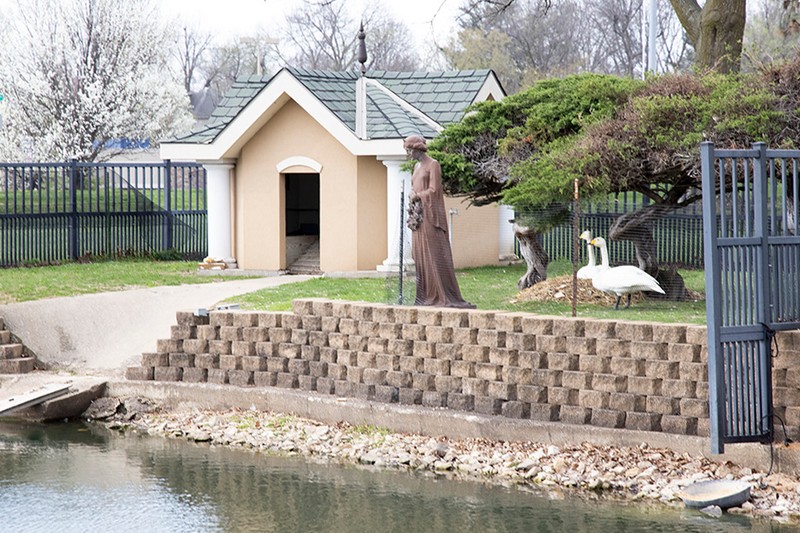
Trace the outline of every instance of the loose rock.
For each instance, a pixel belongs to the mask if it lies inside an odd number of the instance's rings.
[[[116,415],[118,410],[122,404],[120,400],[116,398],[106,397],[102,397],[93,401],[89,407],[84,413],[84,418],[91,420],[104,420]]]
[[[420,435],[394,434],[382,428],[367,426],[354,427],[342,422],[333,426],[284,414],[247,410],[234,410],[219,412],[192,410],[159,411],[151,404],[142,401],[142,407],[132,408],[140,400],[126,400],[121,404],[111,400],[95,407],[96,419],[103,414],[113,412],[105,423],[108,427],[124,431],[135,430],[154,435],[223,445],[244,447],[263,452],[305,456],[307,460],[369,465],[373,468],[389,468],[424,471],[440,476],[509,485],[513,484],[543,487],[550,496],[558,496],[563,491],[588,494],[601,492],[603,497],[627,500],[643,499],[668,505],[681,505],[675,493],[693,482],[723,477],[751,483],[751,500],[731,512],[769,517],[774,520],[793,521],[800,519],[800,480],[784,474],[765,475],[730,463],[718,464],[705,458],[676,453],[667,449],[652,449],[646,443],[636,447],[605,446],[583,443],[560,447],[530,442],[500,442],[483,439],[439,440]],[[714,508],[703,511],[717,517],[724,511]]]

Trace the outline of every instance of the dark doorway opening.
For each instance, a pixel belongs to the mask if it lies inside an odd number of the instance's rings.
[[[315,274],[320,272],[320,248],[319,244],[320,226],[320,179],[319,174],[285,174],[285,191],[286,264],[288,273],[303,274]]]
[[[285,208],[286,236],[320,236],[320,185],[319,174],[286,174],[285,179]]]

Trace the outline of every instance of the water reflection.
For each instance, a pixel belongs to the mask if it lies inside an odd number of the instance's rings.
[[[4,511],[0,529],[10,531],[253,531],[356,532],[369,531],[522,531],[586,533],[609,531],[789,531],[785,526],[733,517],[715,521],[695,513],[568,499],[549,499],[537,493],[397,472],[371,471],[359,468],[310,464],[300,459],[269,457],[256,453],[162,439],[111,434],[96,426],[66,425],[46,426],[0,422],[0,510]]]

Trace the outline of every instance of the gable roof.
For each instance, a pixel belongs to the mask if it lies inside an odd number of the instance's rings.
[[[403,72],[369,71],[366,75],[366,140],[356,137],[356,82],[360,76],[356,71],[338,72],[285,68],[272,77],[251,76],[237,80],[225,95],[204,125],[186,135],[162,142],[162,152],[174,159],[180,158],[178,147],[189,145],[210,145],[222,142],[225,132],[237,122],[252,122],[261,116],[255,108],[262,107],[265,113],[276,104],[285,102],[285,94],[296,101],[322,123],[318,113],[331,115],[327,129],[355,153],[367,153],[371,151],[362,147],[354,151],[352,143],[402,139],[413,134],[419,134],[429,138],[434,137],[445,125],[460,120],[469,105],[490,95],[498,99],[505,95],[491,70],[478,70],[435,72]],[[248,124],[237,129],[240,134],[253,133]],[[225,145],[242,144],[230,134]],[[224,150],[206,150],[215,153],[229,152],[229,147]],[[190,151],[194,154],[200,154],[196,149]]]

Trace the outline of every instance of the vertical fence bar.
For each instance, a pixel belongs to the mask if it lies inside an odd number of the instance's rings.
[[[714,145],[710,142],[703,142],[701,146],[702,188],[702,196],[704,223],[704,253],[707,264],[705,268],[706,288],[706,307],[707,315],[710,319],[707,329],[708,343],[709,403],[711,450],[717,454],[724,452],[724,426],[720,426],[725,419],[725,409],[724,370],[719,349],[721,309],[718,296],[721,292],[720,277],[714,274],[719,271],[720,260],[717,239],[718,234],[714,158]],[[724,196],[723,190],[720,196]]]
[[[403,291],[405,259],[404,252],[405,254],[404,246],[405,226],[404,222],[405,212],[405,180],[401,179],[400,210],[400,217],[399,226],[400,230],[399,247],[399,268],[398,291],[398,297],[397,301],[398,305],[404,304]]]
[[[573,233],[572,237],[573,243],[573,264],[572,287],[572,316],[577,317],[577,274],[578,268],[577,263],[580,256],[579,223],[579,180],[575,177],[574,184],[573,215],[572,219],[573,223]]]
[[[173,218],[172,195],[172,166],[170,160],[164,160],[164,199],[166,214],[162,244],[164,251],[174,248],[173,239]]]
[[[760,152],[757,159],[753,161],[754,181],[754,236],[760,238],[760,245],[757,252],[757,275],[756,279],[757,317],[758,322],[765,328],[770,314],[769,310],[771,306],[770,295],[769,240],[768,215],[766,207],[768,199],[767,160],[767,151],[765,143],[755,143],[752,147]],[[764,353],[762,347],[758,363],[758,372],[762,381],[760,389],[762,410],[759,414],[760,418],[758,426],[762,432],[772,434],[772,421],[771,416],[772,402],[771,361],[769,355]],[[759,343],[764,346],[769,341]]]
[[[731,176],[731,213],[732,233],[732,237],[739,237],[738,219],[739,217],[738,202],[738,166],[736,158],[732,158],[733,164]],[[747,168],[746,163],[743,168]]]
[[[796,157],[793,161],[792,178],[792,183],[791,187],[792,191],[792,205],[793,235],[800,235],[800,204],[800,175],[798,172],[798,161]]]
[[[78,199],[77,190],[78,181],[77,170],[77,159],[72,158],[69,164],[69,179],[71,206],[69,221],[69,256],[72,260],[76,260],[79,256],[78,247],[78,218],[77,203]]]
[[[781,188],[782,192],[781,197],[781,234],[786,236],[788,224],[787,211],[787,205],[786,200],[787,196],[786,191],[786,185],[787,181],[786,179],[787,173],[786,162],[785,158],[781,158]]]

